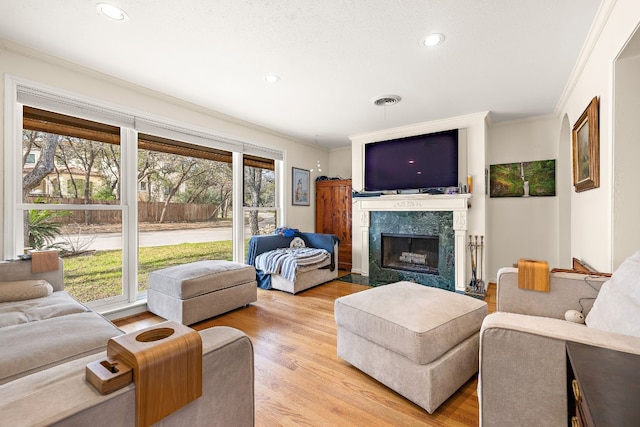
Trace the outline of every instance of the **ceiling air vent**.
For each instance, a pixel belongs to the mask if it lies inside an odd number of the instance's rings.
[[[382,106],[384,107],[394,105],[400,102],[401,101],[401,97],[397,95],[386,95],[372,99],[373,104],[377,106]]]

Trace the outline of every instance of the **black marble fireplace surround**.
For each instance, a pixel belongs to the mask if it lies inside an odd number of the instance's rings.
[[[404,280],[449,290],[455,292],[455,232],[453,228],[453,213],[449,211],[371,211],[370,216],[369,239],[369,284],[375,286]],[[400,252],[406,252],[405,261],[413,260],[413,266],[402,265],[401,268],[388,262],[383,264],[383,239],[385,250],[389,250],[389,245],[399,245],[395,248],[406,248]],[[433,266],[428,269],[422,268],[422,254],[426,263]],[[392,243],[388,237],[398,237],[403,241]],[[414,243],[416,235],[421,242]],[[427,253],[435,249],[436,253]],[[408,248],[402,245],[411,244]],[[405,239],[411,239],[410,243]]]

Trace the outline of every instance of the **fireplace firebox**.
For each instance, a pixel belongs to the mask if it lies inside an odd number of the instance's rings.
[[[428,274],[439,274],[439,237],[426,235],[412,234],[404,234],[382,233],[381,238],[381,243],[382,267],[391,269],[409,271]]]

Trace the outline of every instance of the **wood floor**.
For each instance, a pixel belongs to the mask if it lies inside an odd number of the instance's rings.
[[[303,292],[295,296],[279,291],[258,290],[258,301],[246,307],[191,326],[198,330],[221,325],[234,327],[245,332],[253,342],[255,359],[255,406],[256,426],[478,426],[477,377],[473,377],[432,415],[337,357],[336,352],[336,327],[333,314],[334,300],[339,297],[369,288],[336,280]],[[150,313],[146,313],[114,322],[122,329],[129,332],[153,325],[165,320]],[[487,297],[490,312],[495,310],[495,287],[490,285]]]

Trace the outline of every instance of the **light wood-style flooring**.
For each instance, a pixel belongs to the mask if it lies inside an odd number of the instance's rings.
[[[336,328],[333,312],[335,298],[363,290],[369,287],[337,281],[332,281],[294,296],[280,291],[258,289],[258,301],[248,306],[191,326],[198,330],[221,325],[234,327],[245,332],[253,342],[255,362],[255,408],[256,426],[478,426],[477,376],[473,377],[432,415],[342,360],[336,356]],[[149,312],[114,322],[123,330],[130,332],[156,324],[165,320]],[[486,298],[490,312],[495,311],[495,285],[490,284]]]

